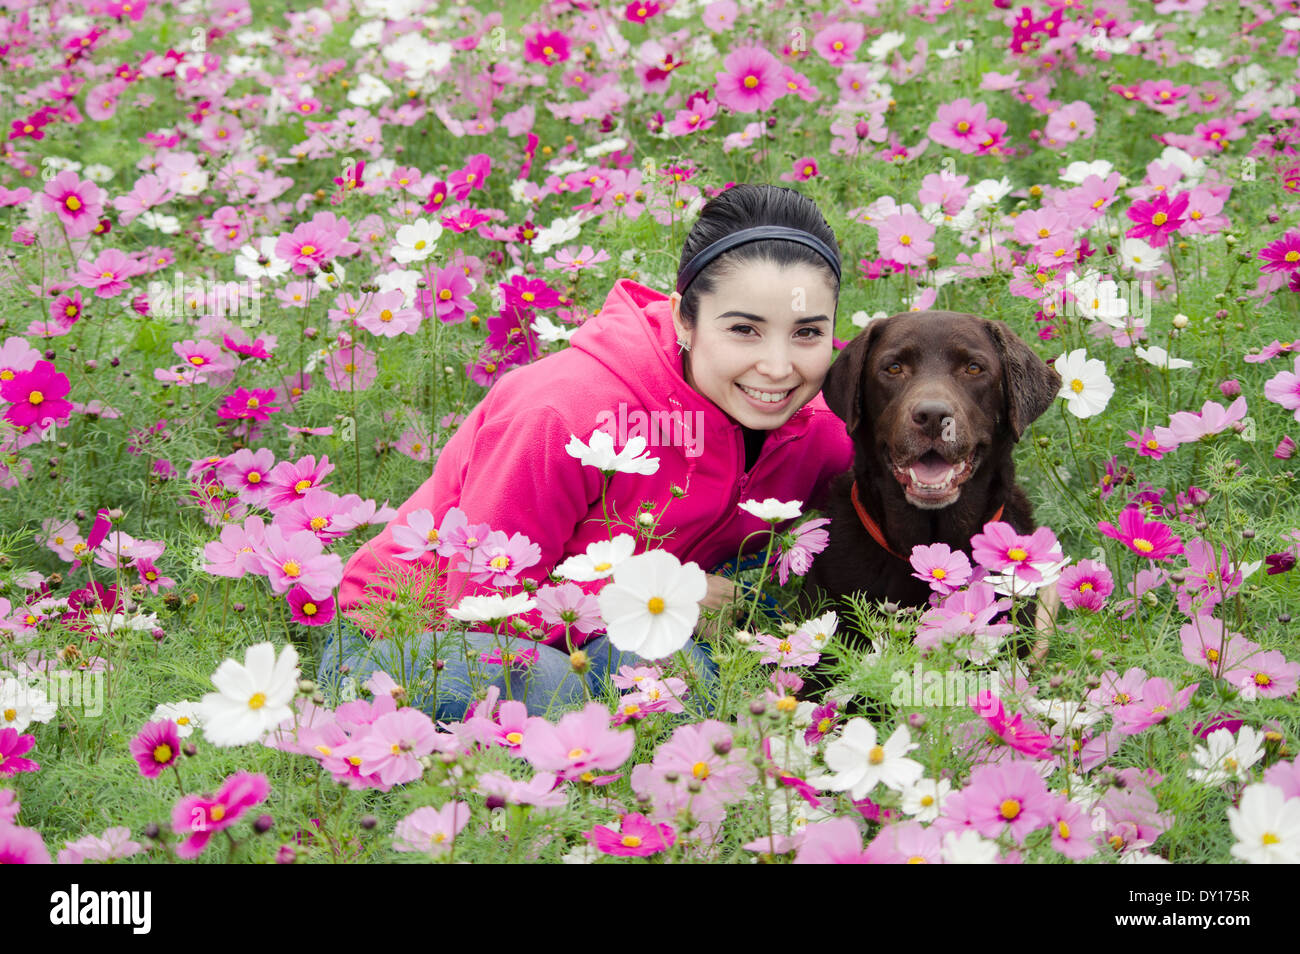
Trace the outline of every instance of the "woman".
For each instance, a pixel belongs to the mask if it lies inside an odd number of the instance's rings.
[[[669,297],[629,280],[618,280],[600,311],[573,333],[569,348],[503,375],[447,443],[429,480],[402,506],[396,519],[349,560],[339,594],[344,611],[390,595],[384,575],[403,563],[394,533],[416,511],[428,510],[438,530],[478,541],[484,525],[516,539],[499,551],[496,565],[508,572],[519,562],[518,578],[545,584],[552,568],[612,533],[634,533],[638,515],[650,513],[659,547],[708,569],[735,557],[743,539],[767,525],[737,506],[748,499],[820,502],[831,479],[852,466],[852,442],[818,393],[831,362],[840,265],[834,234],[812,201],[784,187],[737,185],[706,203],[682,250],[676,291]],[[536,715],[600,691],[605,676],[639,660],[616,651],[604,636],[546,628],[535,611],[523,617],[543,630],[535,661],[525,669],[481,660],[500,646],[490,633],[469,633],[465,651],[422,633],[414,645],[388,646],[345,624],[322,655],[321,682],[337,681],[340,670],[360,680],[381,669],[393,676],[436,673],[436,695],[415,693],[414,704],[443,719],[459,719],[472,699],[471,663],[502,688],[510,671],[510,692]],[[565,450],[574,437],[585,444],[597,427],[613,435],[616,449],[640,433],[659,465],[652,474],[616,472],[608,480]],[[450,607],[465,596],[500,591],[446,570],[447,560],[428,551],[420,561],[444,569],[443,592]],[[711,574],[704,608],[719,609],[733,598],[730,580]],[[690,656],[707,674],[714,669],[706,649],[692,640]],[[582,586],[596,593],[605,579]]]

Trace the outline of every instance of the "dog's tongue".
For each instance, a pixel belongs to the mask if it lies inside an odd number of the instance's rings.
[[[942,482],[952,470],[952,466],[938,454],[932,451],[917,459],[911,468],[916,480],[926,484],[936,484]]]

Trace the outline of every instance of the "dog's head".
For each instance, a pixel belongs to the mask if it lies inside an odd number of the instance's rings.
[[[963,486],[1000,445],[1007,448],[1051,405],[1060,388],[1060,376],[1002,323],[956,312],[926,311],[898,314],[874,321],[847,345],[826,376],[822,391],[830,408],[845,422],[849,433],[869,459],[873,456],[897,480],[910,504],[923,509],[941,509],[958,501]]]

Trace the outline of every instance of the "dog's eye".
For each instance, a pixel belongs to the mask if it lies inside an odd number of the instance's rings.
[[[903,371],[901,364],[897,362],[892,362],[883,369],[890,375],[895,376],[901,373]]]
[[[970,362],[966,367],[966,372],[971,375],[977,375],[983,372],[982,366],[975,362]]]

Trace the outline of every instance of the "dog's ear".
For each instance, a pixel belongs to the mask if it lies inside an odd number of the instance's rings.
[[[861,411],[861,386],[863,371],[872,345],[879,335],[881,328],[890,318],[882,318],[873,321],[848,344],[832,364],[822,385],[822,393],[830,409],[845,423],[848,434],[853,435],[859,426]]]
[[[1004,397],[1007,420],[1014,437],[1018,441],[1027,427],[1050,407],[1057,396],[1061,385],[1060,375],[1045,363],[1036,353],[1002,322],[989,320],[986,324],[1002,364]]]

